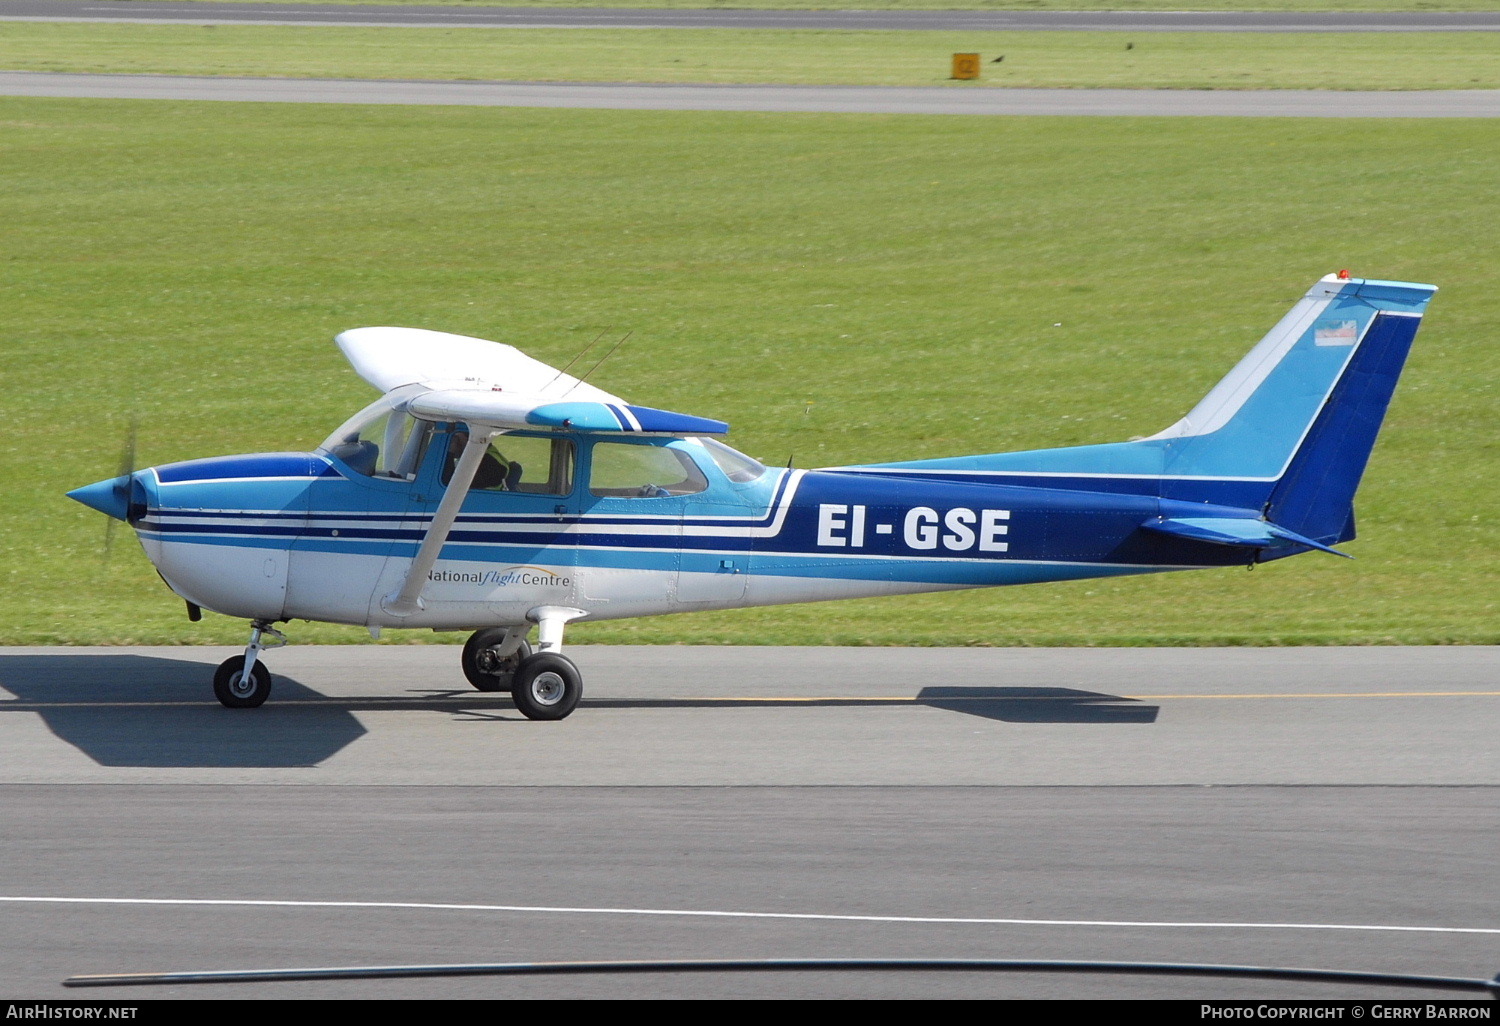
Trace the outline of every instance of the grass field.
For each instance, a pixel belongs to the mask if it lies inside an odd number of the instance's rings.
[[[596,378],[636,402],[729,419],[734,444],[769,461],[809,466],[1114,440],[1157,430],[1188,409],[1318,276],[1339,268],[1442,285],[1364,482],[1355,563],[1312,554],[1261,568],[579,626],[576,641],[905,644],[1497,643],[1495,324],[1500,322],[1497,126],[1482,120],[1063,119],[508,110],[0,99],[7,188],[0,194],[6,327],[2,643],[242,642],[243,625],[214,615],[192,626],[125,531],[103,561],[104,518],[63,498],[63,490],[113,474],[132,416],[138,417],[141,465],[229,452],[308,448],[374,393],[346,368],[330,337],[362,324],[408,324],[497,338],[560,364],[601,331],[635,334]],[[296,641],[361,641],[361,630],[294,624]]]
[[[1480,32],[1392,33],[1171,33],[1065,32],[828,32],[824,31],[455,29],[91,24],[0,22],[0,67],[7,70],[394,79],[483,79],[544,81],[948,85],[953,52],[979,52],[984,62],[981,81],[951,83],[955,88],[1000,87],[1259,89],[1467,89],[1500,87],[1500,34]]]

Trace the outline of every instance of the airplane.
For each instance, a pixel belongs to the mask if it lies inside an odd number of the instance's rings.
[[[382,393],[311,451],[223,456],[146,468],[69,491],[67,496],[132,526],[150,561],[196,622],[204,608],[251,622],[247,648],[218,667],[212,686],[224,707],[253,709],[267,700],[272,682],[262,654],[287,642],[275,624],[297,619],[380,628],[472,631],[460,658],[466,679],[480,691],[509,692],[518,711],[531,720],[559,720],[573,712],[582,694],[582,674],[562,649],[566,625],[579,621],[1254,564],[1334,546],[1355,538],[1353,497],[1434,285],[1350,277],[1347,271],[1323,277],[1187,416],[1155,435],[1127,442],[816,469],[770,468],[726,445],[723,421],[634,405],[504,344],[424,329],[372,326],[342,332],[335,340],[358,374]]]

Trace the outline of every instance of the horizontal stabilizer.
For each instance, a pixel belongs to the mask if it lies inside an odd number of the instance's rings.
[[[1313,548],[1346,558],[1353,558],[1326,545],[1264,520],[1252,518],[1169,518],[1157,517],[1144,522],[1141,527],[1161,533],[1208,543],[1260,549],[1274,547],[1288,542]]]
[[[409,401],[408,409],[415,416],[425,420],[453,421],[505,430],[536,428],[611,433],[683,435],[718,435],[728,433],[729,425],[721,421],[651,408],[606,402],[556,402],[540,396],[472,389],[443,389],[420,394]]]

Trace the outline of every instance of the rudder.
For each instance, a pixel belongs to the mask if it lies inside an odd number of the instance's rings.
[[[1384,312],[1377,314],[1358,349],[1269,498],[1264,512],[1267,520],[1328,545],[1353,538],[1353,500],[1421,319],[1416,315]]]

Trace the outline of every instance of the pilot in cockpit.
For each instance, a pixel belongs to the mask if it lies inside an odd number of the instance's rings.
[[[520,477],[521,465],[507,460],[492,443],[484,453],[470,489],[487,490],[509,490],[512,486],[511,482]],[[451,435],[447,458],[441,480],[445,487],[449,482],[469,439],[467,431],[456,431]]]

